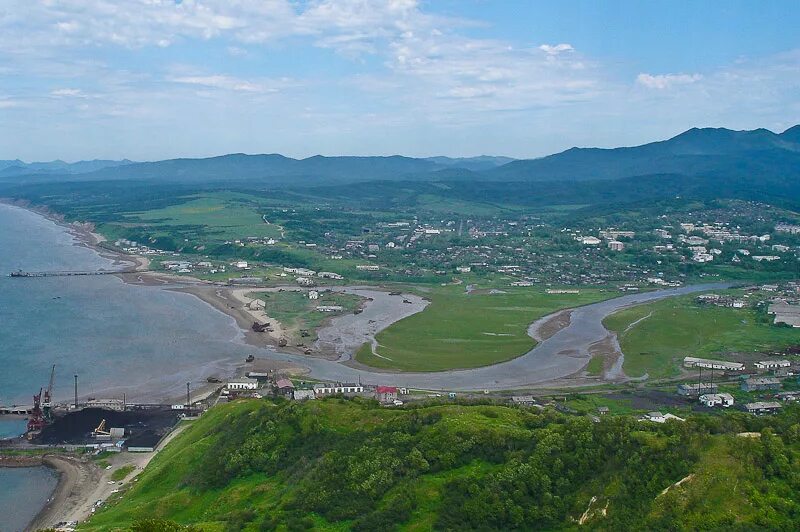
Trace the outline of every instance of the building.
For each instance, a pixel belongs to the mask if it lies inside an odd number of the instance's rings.
[[[293,399],[299,401],[307,400],[311,400],[315,399],[315,395],[314,390],[303,389],[301,390],[294,390],[293,395]]]
[[[320,272],[316,275],[321,278],[324,278],[336,280],[341,280],[344,278],[342,275],[332,272]]]
[[[275,386],[277,394],[285,397],[292,398],[294,393],[294,385],[291,380],[285,378],[277,379]]]
[[[705,359],[693,357],[684,357],[684,367],[690,368],[695,367],[707,369],[715,369],[727,371],[743,371],[746,366],[742,363],[722,361],[720,360]]]
[[[768,377],[752,377],[744,380],[741,384],[741,390],[748,392],[756,391],[775,390],[780,389],[782,385],[779,379]]]
[[[309,300],[317,300],[319,297],[319,292],[315,290],[309,290],[308,295]]]
[[[233,264],[234,267],[241,269],[249,269],[249,265],[247,261],[238,261]]]
[[[605,406],[601,406],[597,407],[597,412],[601,415],[607,415],[610,411],[609,407]]]
[[[593,246],[599,245],[601,242],[601,240],[593,236],[585,236],[587,237],[583,237],[579,238],[580,243],[584,245],[588,245]]]
[[[677,392],[679,395],[691,397],[697,397],[703,394],[716,394],[718,390],[718,386],[716,384],[704,382],[705,383],[682,384],[678,385]]]
[[[745,410],[749,413],[758,415],[774,413],[780,410],[782,407],[779,403],[775,402],[755,402],[753,403],[748,403],[744,405]]]
[[[86,406],[89,408],[99,408],[108,410],[121,411],[126,411],[126,405],[124,401],[120,399],[91,399],[87,401]]]
[[[699,397],[699,401],[706,406],[710,408],[718,405],[726,408],[732,406],[734,403],[734,399],[732,395],[727,393],[722,393],[718,394],[714,393],[715,394],[704,394]]]
[[[382,403],[393,403],[398,397],[398,388],[389,386],[377,386],[375,391],[376,395],[376,399]]]
[[[255,311],[262,310],[265,308],[265,303],[263,300],[259,299],[253,299],[248,303],[247,307],[251,310]]]
[[[624,249],[624,243],[623,243],[619,241],[613,240],[608,242],[608,248],[613,251],[623,251]]]
[[[536,402],[534,397],[530,395],[524,395],[522,396],[512,396],[511,400],[513,404],[524,406],[533,406]]]
[[[356,394],[363,393],[364,389],[362,385],[353,383],[347,383],[325,384],[314,384],[314,392],[317,397],[325,395],[340,394]]]
[[[380,266],[376,265],[364,264],[366,265],[358,265],[357,264],[356,269],[360,271],[378,271]]]
[[[247,377],[231,380],[227,382],[226,387],[229,390],[254,390],[258,388],[258,381],[255,379]]]
[[[469,266],[459,266],[455,268],[458,273],[470,273],[471,271],[471,267]]]
[[[788,368],[791,366],[791,362],[787,360],[766,360],[764,361],[760,361],[755,363],[756,368],[764,370],[776,369],[781,368]]]
[[[345,309],[341,306],[333,305],[323,305],[315,307],[317,308],[315,309],[320,312],[338,312],[343,310]]]
[[[769,305],[768,309],[768,313],[774,315],[774,319],[773,323],[777,325],[783,323],[795,327],[800,327],[800,305],[791,305],[783,301],[779,301]]]
[[[669,413],[665,414],[656,411],[654,412],[650,412],[644,415],[641,419],[645,421],[649,421],[657,423],[664,423],[669,420],[684,421],[684,419]]]

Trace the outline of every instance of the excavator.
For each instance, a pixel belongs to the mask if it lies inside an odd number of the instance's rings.
[[[104,418],[100,423],[92,432],[92,437],[98,439],[106,439],[111,437],[110,431],[106,430],[106,421]]]

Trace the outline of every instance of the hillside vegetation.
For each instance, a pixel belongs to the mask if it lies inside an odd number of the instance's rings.
[[[576,529],[579,523],[599,530],[796,529],[800,526],[800,506],[794,496],[800,488],[800,408],[790,407],[779,417],[758,418],[738,413],[699,416],[662,425],[640,422],[630,416],[607,416],[596,424],[586,417],[568,417],[552,412],[501,406],[449,404],[387,409],[371,401],[334,399],[301,403],[242,400],[213,409],[177,437],[153,461],[119,502],[111,502],[81,528],[91,530],[140,530],[166,530],[165,519],[201,530],[489,530]],[[761,432],[758,438],[736,437],[740,431]]]

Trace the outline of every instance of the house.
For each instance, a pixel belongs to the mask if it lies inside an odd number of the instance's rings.
[[[719,394],[704,394],[699,397],[699,401],[706,406],[710,408],[719,405],[726,408],[732,406],[734,403],[734,399],[732,395],[727,393],[721,393]]]
[[[760,361],[755,363],[755,367],[759,369],[765,370],[783,368],[787,368],[791,366],[791,361],[785,360],[770,360]]]
[[[768,377],[753,377],[744,380],[741,384],[741,389],[746,392],[772,390],[776,390],[780,389],[782,385],[779,379]]]
[[[265,303],[263,300],[259,299],[253,299],[247,305],[249,309],[254,311],[263,310],[265,307]]]
[[[308,277],[305,277],[301,276],[296,278],[296,281],[298,285],[303,286],[312,286],[315,284],[313,280]]]
[[[530,406],[535,405],[536,401],[534,397],[530,395],[525,395],[521,396],[512,396],[511,400],[513,404],[524,406]]]
[[[600,244],[601,240],[593,236],[587,236],[585,237],[581,237],[579,240],[581,244],[595,246]]]
[[[749,413],[758,415],[774,413],[780,410],[782,407],[779,403],[775,402],[755,402],[753,403],[748,403],[744,405],[745,410]]]
[[[664,423],[669,420],[684,421],[684,419],[669,413],[665,414],[655,411],[657,412],[650,412],[644,415],[641,419],[644,421],[649,421],[657,423]]]
[[[247,377],[231,380],[227,382],[226,387],[229,390],[254,390],[258,388],[258,381],[255,379]]]
[[[623,243],[619,241],[613,240],[608,242],[608,248],[613,251],[623,251],[624,249],[624,243]]]
[[[609,407],[605,406],[601,406],[597,407],[597,410],[600,415],[606,415],[610,412]]]
[[[665,423],[666,421],[665,415],[660,412],[654,411],[656,412],[649,412],[643,416],[643,420],[659,423]]]
[[[319,292],[315,290],[309,290],[308,295],[309,300],[317,300],[319,297]]]
[[[458,273],[470,273],[471,271],[471,267],[469,266],[459,266],[455,268]]]
[[[705,383],[681,384],[677,386],[677,393],[683,396],[696,397],[703,394],[716,394],[718,389],[716,384],[704,382]]]
[[[363,265],[358,265],[357,264],[356,269],[360,271],[376,271],[380,270],[378,265],[365,264]]]
[[[277,394],[286,397],[292,398],[294,393],[294,385],[291,380],[285,378],[277,379],[275,386]]]
[[[339,274],[331,272],[319,272],[317,275],[318,277],[336,280],[342,280],[343,276]]]
[[[317,397],[325,395],[340,394],[356,394],[363,393],[364,389],[362,385],[353,383],[347,383],[325,384],[314,384],[314,392]]]
[[[233,264],[233,266],[239,269],[249,269],[249,265],[247,261],[238,261]]]
[[[293,390],[293,399],[299,401],[307,400],[311,400],[315,399],[315,394],[314,390],[303,389],[301,390]]]
[[[376,399],[382,403],[392,403],[397,400],[398,394],[398,388],[390,386],[377,386],[375,391]]]

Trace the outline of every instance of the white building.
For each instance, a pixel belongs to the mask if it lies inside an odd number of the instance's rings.
[[[791,362],[788,360],[763,360],[755,363],[756,368],[761,369],[770,369],[787,368],[791,366]]]
[[[608,248],[613,251],[623,251],[624,249],[624,243],[623,243],[619,241],[613,240],[608,242]]]
[[[688,368],[695,367],[709,369],[713,369],[729,371],[742,371],[746,366],[742,363],[732,362],[717,360],[697,358],[695,357],[685,357],[683,362],[684,366]]]
[[[699,401],[706,406],[710,408],[719,405],[725,408],[732,406],[734,403],[734,399],[732,395],[727,393],[719,393],[717,394],[704,394],[699,397]]]
[[[336,280],[342,280],[343,276],[337,273],[331,272],[319,272],[317,275],[318,277]]]
[[[469,266],[458,266],[457,268],[456,266],[456,271],[460,273],[467,273],[471,272],[471,267]]]
[[[380,270],[378,265],[373,265],[367,264],[365,265],[358,265],[357,264],[356,269],[360,271],[376,271]]]
[[[319,298],[319,294],[318,291],[314,290],[309,290],[308,295],[309,300],[316,300]]]
[[[247,261],[238,261],[233,264],[234,267],[241,269],[249,269],[249,265]]]
[[[242,378],[231,380],[227,382],[226,387],[229,390],[254,390],[258,388],[258,380],[251,378],[245,377]]]
[[[339,394],[348,394],[363,393],[364,389],[362,385],[353,383],[321,384],[314,384],[314,391],[317,397],[322,395]]]
[[[584,236],[586,237],[581,237],[579,240],[581,244],[586,245],[599,245],[601,242],[601,240],[593,236]]]

